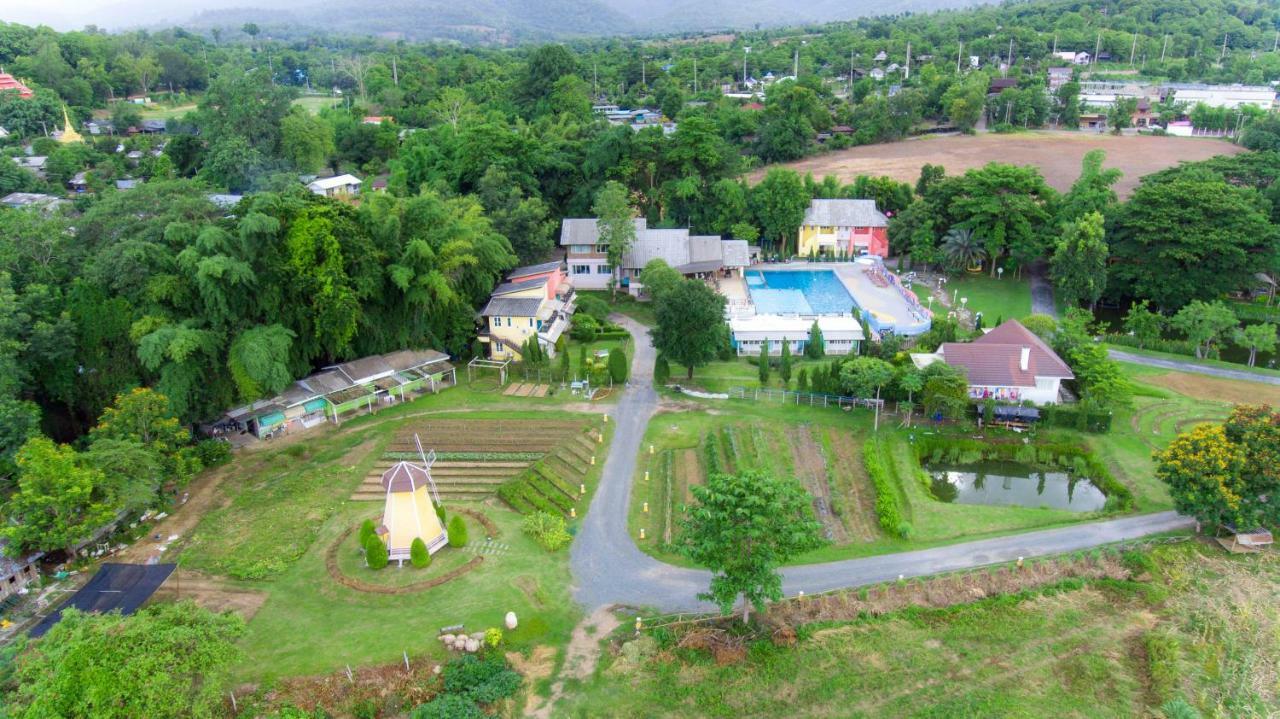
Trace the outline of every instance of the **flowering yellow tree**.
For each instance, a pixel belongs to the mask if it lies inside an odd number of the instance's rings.
[[[1206,523],[1240,525],[1242,521],[1242,500],[1247,491],[1242,474],[1247,460],[1244,447],[1229,440],[1222,425],[1202,425],[1178,436],[1165,450],[1156,453],[1156,476],[1168,485],[1177,510]]]

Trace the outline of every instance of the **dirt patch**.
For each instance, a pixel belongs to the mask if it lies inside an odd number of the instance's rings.
[[[245,589],[224,579],[206,575],[179,567],[153,595],[153,600],[174,601],[182,599],[190,599],[202,607],[214,612],[234,611],[242,615],[246,621],[251,619],[265,602],[268,596],[266,592]]]
[[[409,658],[407,670],[404,661],[374,666],[342,668],[330,674],[286,679],[262,695],[261,700],[267,709],[291,705],[309,712],[319,709],[342,716],[349,716],[349,709],[358,703],[370,702],[383,706],[394,698],[397,705],[412,706],[428,701],[440,691],[441,681],[436,672],[440,666],[438,662],[426,657]],[[239,694],[253,687],[241,687]]]
[[[851,538],[858,541],[874,541],[881,533],[874,507],[875,497],[870,478],[866,474],[860,448],[851,432],[829,427],[826,431],[833,456],[834,469],[840,476],[836,498],[842,514],[841,518]]]
[[[245,467],[243,457],[238,457],[232,462],[201,474],[194,479],[184,491],[186,501],[175,507],[164,520],[160,521],[148,530],[148,535],[113,556],[112,561],[144,564],[151,560],[159,560],[174,553],[169,537],[177,536],[174,541],[184,540],[194,529],[204,514],[230,501],[218,492],[219,487],[233,471],[240,473],[251,471]]]
[[[528,598],[531,604],[540,609],[544,606],[543,595],[536,577],[526,575],[517,576],[512,582]]]
[[[842,522],[833,512],[832,491],[828,481],[828,471],[825,454],[813,436],[811,427],[807,425],[789,426],[785,432],[791,453],[795,475],[812,498],[812,506],[816,517],[822,525],[826,538],[834,544],[844,544],[848,542],[848,534]]]
[[[600,607],[585,618],[575,627],[566,650],[566,657],[556,682],[552,685],[549,697],[537,707],[526,711],[526,715],[541,719],[548,719],[556,702],[563,696],[566,680],[584,681],[593,675],[601,653],[601,641],[622,624],[610,607]]]
[[[554,670],[557,651],[554,647],[546,645],[539,645],[533,649],[528,658],[516,652],[509,652],[504,656],[514,669],[526,679],[526,686],[530,687],[542,680],[551,676]],[[526,697],[524,715],[533,715],[543,699],[530,689]]]
[[[1048,184],[1065,192],[1078,177],[1084,154],[1093,149],[1103,149],[1107,154],[1105,166],[1123,169],[1124,175],[1114,188],[1122,199],[1129,196],[1142,176],[1187,161],[1203,160],[1218,155],[1236,154],[1243,151],[1241,147],[1216,139],[1139,136],[1113,136],[1094,133],[1054,132],[1035,132],[1009,135],[988,134],[936,137],[858,147],[824,154],[784,165],[801,173],[811,173],[817,178],[832,174],[847,184],[860,175],[886,176],[914,184],[924,163],[941,164],[951,176],[994,161],[1038,167]],[[758,182],[769,168],[762,168],[748,175],[751,182]]]
[[[1180,372],[1171,372],[1161,375],[1143,378],[1144,382],[1171,390],[1192,398],[1220,402],[1257,404],[1261,403],[1280,404],[1280,385],[1272,385],[1263,383],[1226,379],[1197,374]]]

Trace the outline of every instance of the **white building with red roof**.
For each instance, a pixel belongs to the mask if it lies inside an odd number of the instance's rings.
[[[970,398],[976,400],[991,399],[1008,402],[1030,401],[1041,405],[1058,403],[1062,380],[1075,379],[1071,369],[1042,339],[1015,320],[1009,320],[974,341],[966,343],[952,342],[942,344],[934,354],[912,354],[913,361],[921,368],[939,360],[965,371],[968,377]]]

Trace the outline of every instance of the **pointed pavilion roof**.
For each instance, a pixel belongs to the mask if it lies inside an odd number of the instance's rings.
[[[73,127],[69,118],[69,114],[64,104],[64,127],[58,138],[58,142],[65,144],[76,142],[84,142],[83,138]]]

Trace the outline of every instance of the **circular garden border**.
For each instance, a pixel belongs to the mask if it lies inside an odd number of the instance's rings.
[[[331,578],[338,583],[353,590],[370,593],[397,595],[413,593],[433,588],[444,584],[466,574],[483,563],[484,557],[480,555],[475,556],[465,564],[437,577],[401,587],[391,587],[365,582],[343,573],[338,565],[337,554],[342,543],[356,528],[350,527],[339,535],[326,551],[325,562],[326,569]],[[481,513],[466,509],[456,509],[457,513],[466,515],[476,520],[484,527],[491,538],[499,536],[497,525]]]

